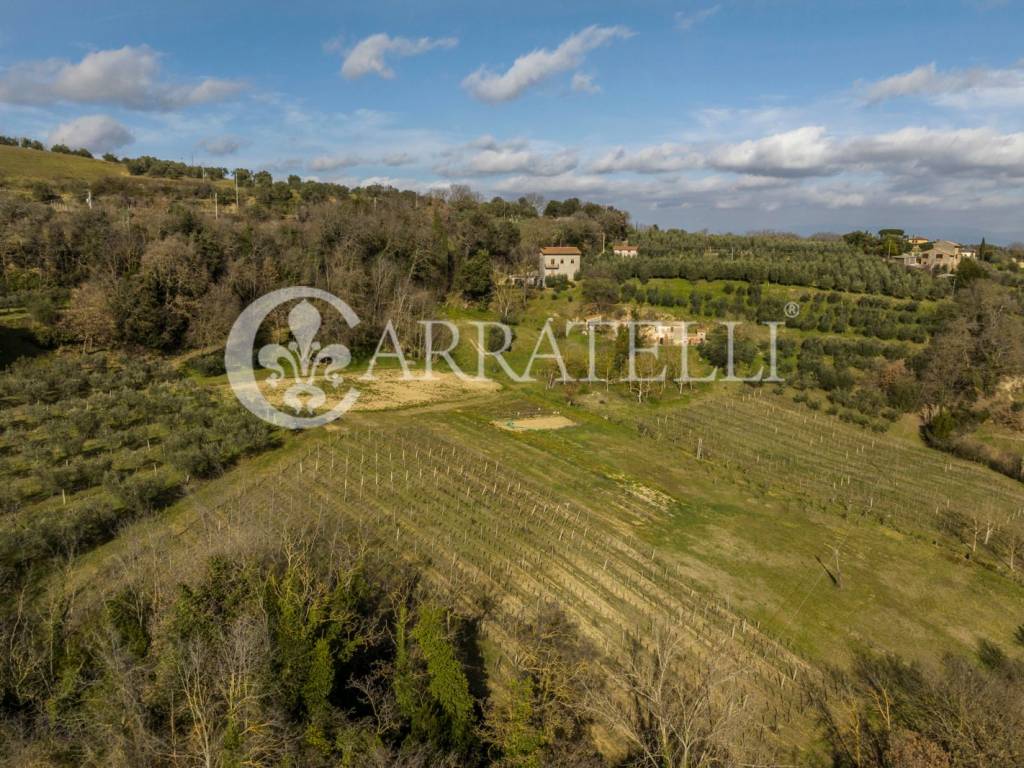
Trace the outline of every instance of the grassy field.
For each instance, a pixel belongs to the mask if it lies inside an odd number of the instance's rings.
[[[92,182],[110,176],[127,176],[127,171],[123,165],[71,155],[7,146],[0,146],[0,181],[7,180],[11,181],[36,180],[51,182],[74,181]]]

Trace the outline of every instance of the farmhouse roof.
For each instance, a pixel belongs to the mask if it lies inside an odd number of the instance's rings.
[[[567,246],[547,246],[541,248],[541,253],[544,255],[581,255],[580,251],[577,247]]]

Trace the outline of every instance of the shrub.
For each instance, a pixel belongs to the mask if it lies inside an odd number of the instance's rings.
[[[188,367],[201,375],[210,377],[223,375],[226,373],[224,355],[218,352],[208,354],[192,358],[188,363]]]

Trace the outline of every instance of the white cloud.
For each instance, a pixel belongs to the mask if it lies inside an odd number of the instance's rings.
[[[756,176],[790,177],[828,175],[836,170],[831,167],[834,151],[833,141],[826,135],[825,129],[819,126],[805,126],[792,131],[774,134],[759,139],[701,147],[682,144],[666,143],[629,150],[619,147],[600,156],[591,164],[590,170],[597,173],[609,173],[625,171],[640,173],[662,173],[693,169],[706,168]]]
[[[847,188],[833,188],[817,186],[810,186],[797,189],[790,196],[794,202],[804,202],[814,205],[820,205],[831,209],[863,207],[868,201],[868,195],[863,192],[853,191]]]
[[[465,78],[462,84],[475,98],[491,103],[505,102],[517,98],[528,89],[561,72],[577,68],[582,64],[587,53],[618,38],[629,38],[633,32],[624,26],[603,27],[592,25],[568,37],[555,50],[538,49],[518,57],[506,72],[499,74],[482,67]]]
[[[592,94],[600,93],[601,89],[593,80],[592,76],[588,74],[578,72],[573,75],[571,83],[572,90],[578,92]]]
[[[533,176],[555,176],[573,170],[578,164],[577,154],[574,150],[560,148],[547,151],[533,147],[524,139],[513,139],[503,143],[490,136],[483,136],[466,145],[444,151],[445,159],[435,170],[448,177],[500,175],[514,173],[521,173]]]
[[[777,176],[803,176],[824,175],[830,173],[834,149],[833,143],[822,126],[806,126],[795,130],[721,147],[712,152],[708,164],[717,169],[756,175]]]
[[[938,130],[921,127],[908,127],[897,131],[878,135],[855,137],[846,142],[839,157],[847,166],[866,165],[893,173],[900,173],[914,176],[929,175],[996,175],[1015,179],[1024,178],[1024,132],[1005,134],[989,128]]]
[[[0,102],[20,104],[47,104],[64,101],[93,104],[109,104],[137,110],[169,110],[228,99],[243,90],[244,84],[238,81],[206,78],[191,84],[174,84],[161,79],[160,54],[147,46],[126,46],[119,49],[97,51],[87,54],[78,64],[56,59],[16,64],[0,76]]]
[[[244,139],[240,137],[231,135],[222,135],[204,139],[199,142],[197,146],[212,155],[217,156],[222,156],[234,154],[246,143]]]
[[[779,127],[798,118],[800,113],[792,109],[776,107],[752,108],[709,107],[698,110],[694,115],[703,128],[713,131],[717,136],[727,130],[749,130],[751,126],[764,127]]]
[[[422,37],[416,40],[400,37],[393,37],[379,32],[360,41],[348,52],[341,69],[341,74],[348,79],[356,79],[373,73],[385,79],[394,78],[394,72],[385,61],[388,56],[407,57],[419,55],[438,48],[450,49],[457,45],[458,41],[455,37],[436,38]]]
[[[134,137],[128,129],[109,116],[101,115],[88,115],[59,125],[48,135],[49,144],[63,144],[73,149],[84,147],[96,153],[105,153],[134,142]]]
[[[720,9],[721,5],[716,5],[690,13],[680,11],[675,14],[675,23],[677,28],[683,31],[687,31],[696,25],[715,15]]]
[[[592,162],[590,170],[595,173],[609,173],[627,171],[642,173],[663,173],[703,167],[705,160],[702,155],[683,145],[670,143],[665,143],[632,150],[618,147],[605,153]]]
[[[892,76],[873,83],[859,85],[865,99],[871,104],[903,97],[920,97],[941,105],[962,108],[977,106],[1012,107],[1024,105],[1024,61],[1008,68],[980,68],[940,71],[934,62],[916,68],[908,72]]]
[[[837,137],[830,135],[822,126],[805,126],[798,129],[734,143],[711,145],[694,145],[667,143],[631,149],[615,148],[600,155],[587,165],[589,172],[606,174],[622,172],[662,174],[687,170],[708,169],[746,175],[750,177],[801,178],[830,176],[854,172],[876,172],[892,177],[920,178],[930,176],[947,178],[953,176],[1014,179],[1024,178],[1024,133],[1002,133],[990,128],[940,130],[921,127],[907,127],[894,132]]]
[[[334,171],[343,168],[357,166],[363,164],[362,159],[354,155],[321,155],[309,160],[308,167],[311,171],[320,172]]]
[[[312,172],[328,172],[350,167],[363,166],[382,165],[394,167],[413,163],[414,159],[410,154],[403,152],[397,152],[375,157],[352,153],[347,153],[331,155],[320,155],[310,160],[307,166]]]

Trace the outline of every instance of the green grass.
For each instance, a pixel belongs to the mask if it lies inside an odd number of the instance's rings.
[[[986,422],[970,432],[971,437],[985,444],[1013,455],[1019,455],[1024,454],[1024,435],[1007,427],[991,422]]]
[[[72,181],[93,182],[105,177],[128,175],[124,165],[71,155],[7,146],[0,146],[0,181],[14,181],[18,182],[35,181],[55,182]]]

